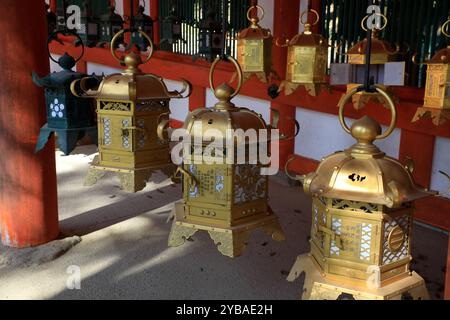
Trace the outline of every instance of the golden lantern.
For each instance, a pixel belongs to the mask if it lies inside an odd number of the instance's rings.
[[[418,109],[412,121],[414,122],[423,117],[430,117],[436,126],[443,124],[448,120],[450,120],[450,45],[448,47],[437,52],[427,64],[427,72],[425,92],[424,105]],[[441,28],[442,32],[446,37],[450,37],[450,36],[445,29],[450,23],[449,19]]]
[[[396,126],[396,109],[392,99],[381,87],[375,87],[376,92],[385,99],[392,113],[391,126],[381,135],[381,126],[374,120],[367,116],[355,121],[349,129],[344,120],[344,108],[358,89],[353,89],[339,101],[339,117],[342,127],[358,141],[346,151],[335,153],[323,159],[316,171],[300,178],[303,182],[304,191],[313,197],[312,211],[311,250],[309,254],[298,257],[288,277],[288,281],[293,281],[304,271],[306,276],[303,299],[341,299],[427,299],[428,294],[424,281],[418,274],[410,270],[412,215],[414,211],[413,201],[433,194],[415,185],[412,178],[412,166],[404,166],[395,159],[387,156],[373,144],[374,140],[387,138]]]
[[[226,140],[231,141],[231,146],[227,143],[219,155],[207,154],[206,149],[212,138],[219,141],[219,137],[229,137],[229,130],[244,130],[253,129],[257,131],[271,129],[260,115],[246,108],[236,107],[230,100],[238,94],[243,81],[241,68],[231,56],[227,58],[235,65],[239,80],[238,86],[235,91],[227,83],[214,88],[212,79],[215,67],[221,58],[216,59],[211,66],[210,77],[211,87],[218,101],[213,108],[204,108],[198,109],[189,114],[184,124],[185,131],[193,145],[189,144],[183,156],[183,164],[176,170],[183,175],[183,200],[175,204],[174,213],[175,219],[173,223],[168,242],[168,246],[181,246],[185,241],[199,230],[207,231],[223,255],[231,257],[239,256],[245,248],[247,239],[251,231],[255,229],[261,229],[278,241],[284,240],[284,234],[276,216],[268,205],[268,177],[259,173],[263,165],[258,161],[252,162],[246,157],[244,161],[235,161],[239,146],[245,145],[246,152],[251,149],[248,142],[243,142],[236,137]],[[220,161],[212,163],[218,157],[231,157],[232,161]],[[218,142],[222,145],[222,139]]]
[[[153,50],[153,43],[147,34],[142,31],[138,31],[148,41],[150,53],[143,62],[140,55],[132,50],[123,60],[116,56],[114,42],[122,37],[124,32],[130,30],[121,30],[113,38],[111,42],[111,53],[118,62],[127,66],[123,73],[109,75],[104,78],[96,91],[88,90],[81,93],[76,93],[75,86],[77,81],[72,83],[71,89],[76,96],[95,98],[97,102],[97,113],[99,144],[99,155],[94,158],[85,180],[85,185],[91,186],[108,172],[113,172],[117,174],[121,182],[122,189],[129,192],[136,192],[143,189],[152,172],[159,169],[168,175],[172,174],[174,168],[171,163],[168,141],[157,138],[157,132],[167,125],[170,112],[169,101],[173,98],[183,98],[182,94],[188,89],[190,94],[190,84],[184,80],[184,90],[169,92],[161,77],[151,74],[145,74],[139,69],[140,65],[150,60]],[[83,83],[87,78],[80,80],[80,88],[84,87]]]
[[[383,26],[379,29],[374,29],[371,36],[370,71],[369,77],[373,80],[373,84],[377,85],[394,97],[389,86],[403,86],[405,77],[405,62],[396,62],[392,61],[395,55],[399,53],[398,48],[394,48],[386,41],[379,39],[378,35],[387,25],[387,18],[381,14],[377,14],[384,18],[385,22]],[[348,63],[332,63],[330,67],[330,85],[347,85],[347,93],[358,87],[364,82],[366,66],[366,53],[369,42],[367,38],[350,48],[346,54],[348,57]],[[372,100],[376,103],[380,103],[389,108],[385,100],[376,92],[360,91],[351,98],[355,109],[359,110]],[[367,15],[361,22],[361,27],[367,31],[367,29],[364,24],[368,17]]]
[[[248,80],[252,75],[256,75],[260,81],[267,83],[270,79],[273,73],[272,60],[272,49],[273,37],[270,30],[262,28],[258,22],[264,18],[264,9],[260,6],[256,5],[249,8],[247,12],[247,18],[251,23],[250,27],[240,31],[237,36],[237,59],[242,69],[244,81]],[[262,13],[261,19],[256,15],[250,16],[252,10],[259,9]]]
[[[328,48],[327,41],[320,35],[311,33],[311,27],[319,22],[319,14],[314,9],[301,13],[300,23],[304,25],[305,31],[297,35],[290,40],[286,40],[285,45],[280,45],[277,38],[277,45],[288,47],[286,79],[281,82],[279,90],[280,92],[284,89],[286,95],[292,94],[299,86],[304,86],[308,93],[313,96],[317,95],[321,88],[326,87],[327,83],[327,68]],[[312,25],[307,22],[303,22],[303,17],[310,11],[316,15],[316,19]]]

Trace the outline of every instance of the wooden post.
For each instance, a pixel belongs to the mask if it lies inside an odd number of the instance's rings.
[[[193,86],[191,95],[189,98],[189,111],[192,111],[201,107],[206,107],[206,92],[204,87],[198,86]]]
[[[153,40],[155,45],[159,45],[160,41],[160,25],[158,20],[159,18],[158,9],[159,11],[158,4],[158,0],[149,0],[150,2],[150,15],[153,20]]]
[[[0,68],[2,75],[0,79],[0,104],[2,108],[0,115],[0,182],[0,230],[2,243],[7,246],[22,247],[38,245],[54,239],[59,235],[57,204],[57,196],[54,141],[50,141],[42,151],[35,155],[34,150],[40,128],[46,121],[44,95],[44,90],[33,84],[31,76],[33,70],[42,76],[49,73],[49,61],[46,49],[46,20],[44,8],[44,0],[28,2],[25,11],[21,1],[13,0],[1,0],[0,5],[0,28],[9,32],[1,32]]]
[[[274,39],[285,37],[291,38],[298,33],[298,27],[300,4],[300,0],[277,0],[274,4]],[[294,135],[295,131],[295,125],[294,121],[296,112],[296,107],[287,105],[272,101],[271,108],[277,110],[280,114],[280,120],[279,124],[280,132],[288,136]],[[287,55],[287,48],[278,47],[274,43],[273,50],[273,63],[274,69],[282,80],[285,78]],[[294,147],[295,143],[294,139],[279,142],[279,149],[280,157],[279,162],[280,168],[283,168],[287,160],[294,152]]]

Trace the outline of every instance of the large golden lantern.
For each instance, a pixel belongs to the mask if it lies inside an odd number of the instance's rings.
[[[385,24],[379,29],[375,29],[371,32],[370,45],[370,72],[369,76],[375,84],[387,91],[394,99],[390,86],[403,86],[405,77],[405,61],[397,62],[393,61],[395,55],[399,53],[398,48],[394,48],[386,41],[379,39],[379,32],[385,28],[387,24],[387,19],[384,15],[380,15],[385,19]],[[366,53],[369,44],[368,37],[350,48],[346,54],[348,57],[348,63],[332,63],[330,67],[330,85],[347,85],[347,93],[358,87],[364,82],[366,66],[366,60],[368,56]],[[359,110],[371,101],[382,104],[389,109],[385,99],[376,92],[361,91],[352,96],[352,101],[355,109]],[[361,23],[362,28],[367,31],[367,29],[364,24],[368,17],[366,16]]]
[[[288,277],[289,282],[295,280],[302,272],[306,274],[303,299],[341,299],[427,299],[428,294],[424,281],[418,274],[410,270],[412,215],[414,211],[413,201],[433,194],[414,185],[411,173],[413,166],[404,166],[395,159],[387,156],[373,144],[374,140],[387,138],[396,126],[396,110],[392,99],[381,87],[375,87],[377,93],[385,99],[392,113],[392,119],[389,129],[381,135],[381,126],[374,120],[367,116],[355,121],[349,129],[344,120],[344,107],[357,92],[356,88],[345,95],[339,103],[339,116],[342,127],[358,141],[346,151],[335,153],[323,159],[316,171],[302,176],[304,191],[313,197],[312,211],[311,250],[309,254],[299,256]]]
[[[311,24],[307,22],[303,22],[303,17],[310,11],[306,11],[301,14],[300,21],[304,26],[305,31],[297,35],[290,40],[286,40],[285,45],[280,45],[277,38],[277,45],[288,47],[286,78],[280,85],[279,91],[284,89],[286,95],[292,94],[299,86],[304,86],[308,93],[315,97],[322,87],[326,87],[327,83],[327,69],[328,47],[327,41],[320,35],[311,33],[311,27],[319,22],[319,14],[314,10],[309,10],[316,15],[316,20]]]
[[[257,5],[249,8],[247,12],[247,18],[251,23],[250,27],[240,31],[237,36],[237,59],[242,69],[244,81],[248,80],[252,75],[256,75],[262,82],[267,83],[270,79],[273,73],[272,60],[272,49],[273,37],[270,30],[262,28],[259,24],[260,18],[256,15],[250,16],[252,10],[257,9],[261,10],[262,14],[261,19],[262,20],[264,16],[264,9]]]
[[[219,155],[206,152],[208,144],[214,139],[221,144],[218,137],[229,137],[230,130],[244,130],[253,129],[257,131],[271,129],[261,116],[246,108],[236,107],[230,100],[238,94],[242,81],[242,72],[237,62],[233,58],[228,57],[234,64],[237,70],[239,81],[238,87],[235,91],[227,83],[214,88],[212,80],[214,69],[220,59],[216,59],[212,65],[210,73],[210,81],[211,87],[218,101],[214,107],[198,109],[189,114],[184,124],[189,143],[194,142],[184,149],[189,151],[183,154],[183,163],[176,171],[183,174],[183,200],[175,204],[175,219],[173,223],[168,242],[169,246],[179,246],[199,230],[207,231],[223,255],[231,257],[239,256],[245,248],[248,237],[251,231],[255,229],[261,229],[278,241],[284,240],[284,234],[276,216],[268,205],[268,177],[260,173],[262,166],[259,157],[257,162],[248,161],[248,152],[243,162],[236,161],[239,145],[244,145],[247,153],[250,149],[250,145],[239,138],[229,139],[231,146],[224,141],[226,145]],[[232,161],[222,161],[214,162],[215,157],[231,157]]]
[[[437,52],[427,64],[427,72],[425,92],[424,105],[418,109],[413,119],[414,122],[425,116],[430,117],[436,126],[443,124],[448,120],[450,120],[450,45],[448,47]],[[446,37],[450,37],[450,36],[445,29],[450,23],[449,19],[441,28],[442,32]]]
[[[136,192],[143,189],[152,172],[159,169],[171,176],[174,167],[171,163],[168,141],[158,138],[158,130],[167,125],[168,119],[170,113],[169,102],[171,98],[183,98],[182,94],[191,87],[189,83],[185,81],[183,90],[170,92],[160,77],[152,74],[145,74],[139,69],[139,65],[147,62],[151,57],[153,50],[152,40],[143,31],[139,31],[149,44],[150,53],[144,62],[140,55],[132,50],[123,60],[116,56],[114,43],[118,38],[122,37],[125,30],[121,30],[114,37],[111,43],[111,53],[118,62],[127,66],[123,73],[109,75],[104,78],[96,91],[88,90],[80,94],[74,91],[76,82],[72,82],[72,92],[83,97],[95,98],[97,102],[97,113],[99,144],[99,155],[94,158],[85,180],[85,185],[93,185],[108,172],[113,172],[117,174],[121,182],[122,189],[129,192]],[[82,88],[84,79],[79,83]]]

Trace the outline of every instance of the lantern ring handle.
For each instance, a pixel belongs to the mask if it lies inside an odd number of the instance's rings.
[[[384,20],[384,25],[378,30],[380,31],[386,28],[386,27],[388,23],[388,18],[384,15],[380,13],[373,13],[377,16],[379,16],[383,18]],[[368,31],[368,30],[365,26],[365,22],[369,17],[369,15],[366,15],[361,21],[361,27],[364,31]]]
[[[317,11],[313,9],[311,9],[303,11],[300,17],[300,22],[302,25],[306,25],[308,23],[308,13],[311,12],[315,14],[316,20],[315,19],[314,23],[310,24],[312,26],[316,25],[319,22],[320,18],[320,17]],[[303,22],[303,18],[305,15],[306,13],[306,19],[307,21]]]
[[[71,30],[67,29],[65,30],[59,30],[52,32],[48,38],[47,39],[47,51],[48,55],[51,60],[59,65],[59,62],[52,57],[50,50],[49,45],[52,40],[56,40],[58,38],[54,37],[58,34],[61,34],[65,35],[65,34],[69,33],[77,37],[77,38],[81,44],[81,48],[82,50],[80,55],[76,60],[75,58],[75,62],[77,62],[83,57],[85,49],[84,44],[80,36],[75,32]]]
[[[255,6],[251,6],[247,11],[247,19],[250,21],[252,21],[252,18],[250,17],[250,13],[252,10],[252,9],[256,8],[260,10],[261,12],[261,17],[258,17],[259,21],[263,20],[265,13],[264,9],[261,6],[257,5],[253,5]]]
[[[123,63],[123,60],[119,58],[116,54],[115,49],[115,43],[119,37],[123,34],[127,32],[128,32],[132,33],[130,29],[122,29],[116,33],[112,39],[110,44],[111,48],[111,53],[114,58],[120,63]],[[143,31],[141,30],[136,30],[148,41],[149,45],[150,51],[146,59],[141,63],[143,64],[147,63],[151,58],[153,54],[154,50],[154,46],[152,41],[148,35]]]
[[[234,91],[232,95],[231,93],[230,99],[235,97],[239,92],[242,86],[243,82],[243,75],[242,70],[238,62],[232,57],[228,55],[225,55],[226,59],[232,63],[234,65],[238,75],[238,83],[237,87]],[[215,89],[213,81],[214,72],[217,65],[220,60],[222,60],[221,57],[217,57],[212,64],[211,67],[209,75],[210,88],[215,95]]]
[[[450,24],[450,19],[444,23],[441,28],[443,34],[448,38],[450,38],[450,34],[446,31],[447,26],[449,26]]]
[[[280,37],[278,37],[275,39],[275,43],[277,47],[288,47],[290,40],[288,38],[284,37],[285,38],[285,42],[284,44],[280,43]]]
[[[390,108],[391,114],[391,121],[388,129],[382,134],[378,135],[375,139],[384,139],[388,137],[392,133],[396,126],[397,118],[397,111],[393,100],[386,91],[375,85],[375,91],[379,94],[387,101]],[[339,109],[339,120],[341,125],[346,133],[351,134],[351,129],[347,125],[345,121],[344,114],[344,110],[346,105],[352,97],[354,95],[359,92],[357,86],[344,95],[340,100],[338,105]]]

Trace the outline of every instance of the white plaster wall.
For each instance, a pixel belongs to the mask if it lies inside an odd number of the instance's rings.
[[[299,15],[301,15],[306,9],[307,11],[308,5],[308,0],[300,0],[300,11]],[[299,33],[302,33],[304,31],[304,27],[299,21]]]
[[[170,107],[171,113],[170,118],[184,122],[189,112],[189,98],[185,98],[187,99],[171,99],[170,102]],[[180,91],[183,85],[182,82],[170,80],[168,79],[164,79],[164,81],[169,91],[173,91],[176,90]]]
[[[58,72],[62,70],[62,68],[55,62],[50,59],[49,58],[50,68],[50,72]],[[57,62],[60,57],[59,55],[58,55],[52,54],[52,56]]]
[[[116,13],[121,15],[123,18],[123,1],[125,0],[116,0],[115,2],[116,8],[115,6],[115,11]],[[124,1],[128,1],[130,0],[126,0]]]
[[[431,189],[434,190],[439,191],[440,195],[445,197],[450,198],[450,193],[448,189],[450,186],[450,181],[443,175],[439,173],[439,170],[445,172],[450,175],[450,139],[439,137],[436,138],[435,147],[433,161],[431,183]]]
[[[356,142],[351,136],[344,132],[339,123],[338,116],[312,111],[305,109],[297,108],[296,113],[296,118],[300,125],[300,132],[295,141],[295,153],[302,156],[320,161],[323,157],[335,152],[344,150]],[[393,133],[386,139],[376,141],[375,144],[383,150],[388,155],[395,158],[399,157],[400,136],[401,130],[395,129]],[[346,119],[348,127],[353,121],[350,119]],[[384,131],[387,128],[382,126]]]
[[[265,13],[264,18],[260,22],[261,27],[268,29],[269,29],[273,32],[274,11],[274,4],[275,0],[258,0],[258,5],[259,5],[264,8]]]
[[[123,71],[119,68],[114,68],[107,66],[99,64],[88,62],[87,65],[87,73],[90,74],[94,73],[97,75],[102,75],[102,73],[105,75],[107,75],[115,73],[120,73]]]
[[[270,101],[266,100],[258,99],[247,96],[241,95],[237,95],[232,101],[236,106],[241,107],[245,107],[250,109],[262,115],[264,120],[268,123],[270,123]],[[211,90],[208,87],[206,90],[206,107],[213,107],[216,103],[218,101]]]

